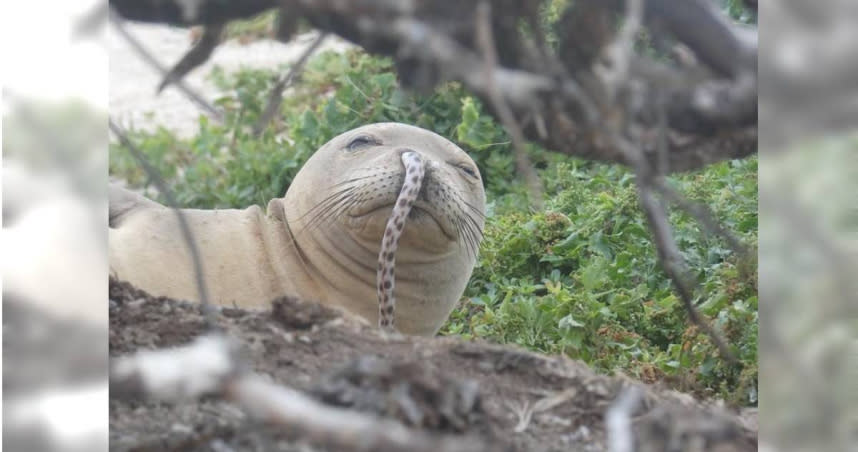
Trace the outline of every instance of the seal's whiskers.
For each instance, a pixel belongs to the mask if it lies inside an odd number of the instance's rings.
[[[394,292],[395,279],[394,277],[395,255],[405,222],[415,201],[419,195],[426,169],[426,164],[418,153],[410,151],[402,153],[401,158],[406,171],[402,187],[393,208],[391,216],[387,222],[379,254],[377,278],[377,289],[379,305],[379,326],[382,331],[389,332],[395,332],[394,319],[395,319],[394,310],[395,305]]]

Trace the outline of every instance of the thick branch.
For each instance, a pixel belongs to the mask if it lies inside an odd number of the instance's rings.
[[[746,156],[756,152],[756,43],[741,39],[732,25],[702,0],[644,0],[644,24],[657,24],[691,49],[698,58],[684,67],[674,67],[624,51],[613,69],[596,71],[594,67],[606,46],[620,43],[626,51],[636,26],[625,27],[625,39],[613,40],[610,13],[626,5],[620,0],[575,2],[558,25],[571,29],[559,29],[558,57],[542,55],[509,17],[531,17],[533,5],[523,0],[491,0],[491,31],[496,40],[497,64],[480,44],[477,23],[477,2],[362,0],[346,2],[330,0],[296,0],[240,2],[227,3],[201,0],[197,3],[172,0],[182,5],[197,4],[198,11],[149,4],[150,12],[136,2],[113,0],[119,12],[131,18],[185,24],[237,18],[274,6],[291,19],[302,17],[321,30],[331,32],[363,46],[367,51],[395,57],[401,82],[407,87],[427,89],[445,81],[458,80],[488,105],[491,113],[507,126],[519,123],[524,137],[557,152],[589,159],[630,164],[600,132],[601,124],[612,121],[638,124],[631,139],[650,157],[656,147],[656,120],[664,110],[671,139],[666,142],[667,171],[691,170],[722,160]],[[577,30],[576,23],[604,24]],[[566,20],[583,14],[587,20]],[[586,59],[578,50],[588,50]]]
[[[277,0],[249,0],[233,1],[199,0],[110,0],[109,4],[116,9],[118,13],[128,20],[136,21],[162,23],[177,25],[207,25],[226,22],[232,20],[247,18],[277,6]]]

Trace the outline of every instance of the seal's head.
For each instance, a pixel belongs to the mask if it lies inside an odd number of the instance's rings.
[[[306,256],[307,264],[341,291],[331,294],[332,301],[359,313],[371,321],[378,319],[375,285],[378,255],[388,219],[404,184],[406,175],[401,154],[409,151],[418,153],[425,164],[425,175],[404,227],[396,257],[397,324],[402,333],[433,334],[442,324],[462,293],[474,266],[484,223],[485,195],[479,170],[471,158],[452,142],[429,130],[397,123],[380,123],[365,126],[343,133],[322,146],[308,161],[295,178],[283,201],[286,218],[298,246]]]

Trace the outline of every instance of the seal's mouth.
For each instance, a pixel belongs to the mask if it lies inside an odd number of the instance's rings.
[[[422,200],[418,200],[414,205],[409,213],[405,227],[424,224],[429,220],[433,224],[443,233],[445,237],[451,241],[455,241],[459,238],[454,227],[448,222],[441,219],[435,209]],[[390,216],[395,203],[386,203],[358,212],[351,212],[347,215],[353,219],[357,219],[366,218],[378,215],[382,216],[385,220]]]

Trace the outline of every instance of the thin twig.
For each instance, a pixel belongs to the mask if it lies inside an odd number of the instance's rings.
[[[722,357],[729,362],[736,363],[736,358],[724,340],[701,315],[695,306],[693,300],[694,285],[690,281],[686,266],[674,238],[665,207],[655,196],[655,182],[659,176],[653,171],[648,161],[644,158],[640,150],[617,133],[605,130],[612,142],[624,155],[626,159],[635,169],[639,202],[645,214],[654,242],[661,267],[665,270],[682,302],[691,322],[707,334],[719,350]]]
[[[644,93],[654,84],[667,83],[671,91],[667,121],[684,138],[670,143],[670,170],[674,172],[700,168],[714,162],[750,155],[757,151],[756,124],[756,44],[739,37],[739,33],[705,0],[647,0],[643,3],[644,19],[651,18],[695,53],[699,62],[692,68],[664,68],[672,77],[648,77],[635,61],[655,62],[648,56],[632,57],[627,77],[620,77],[624,70],[614,71],[620,79],[628,78],[638,98],[629,97],[632,110],[625,118],[646,129],[652,129],[653,99]],[[433,82],[457,80],[489,105],[484,78],[484,62],[471,42],[460,41],[445,23],[461,21],[463,17],[451,16],[474,8],[421,8],[410,2],[383,0],[354,1],[273,2],[291,19],[306,19],[317,28],[338,34],[374,53],[395,57],[400,62],[410,61],[431,70]],[[602,81],[588,70],[566,74],[549,54],[549,63],[543,64],[536,51],[528,52],[524,45],[527,38],[507,26],[505,33],[517,33],[509,40],[523,51],[511,52],[508,66],[494,70],[497,90],[516,114],[539,112],[547,127],[522,127],[525,136],[550,149],[592,160],[626,163],[615,148],[593,138],[598,134],[593,122],[622,112],[614,105],[585,103],[584,97],[604,101]],[[619,35],[627,37],[616,43],[616,51],[627,56],[634,44],[634,30],[639,28],[638,13],[628,14],[641,0],[630,2],[590,2],[588,7],[615,10],[617,5],[626,5],[628,19]],[[135,2],[116,0],[130,18],[152,22],[186,23],[179,11],[132,7]],[[199,7],[208,22],[241,17],[247,12],[241,1],[227,7],[218,2],[204,2]],[[653,135],[641,134],[636,141],[647,150],[653,146]],[[518,14],[532,15],[535,7],[529,4],[517,9]],[[604,47],[599,39],[598,44],[586,40],[576,45]],[[559,49],[576,43],[560,41]],[[618,58],[620,70],[626,58]],[[663,82],[670,78],[677,82]]]
[[[223,23],[216,23],[205,26],[201,38],[164,77],[157,89],[157,93],[161,93],[163,89],[172,84],[182,81],[185,75],[208,60],[219,43],[225,24]]]
[[[169,71],[124,27],[124,21],[118,13],[111,9],[110,14],[110,20],[120,34],[142,58],[165,78]],[[175,83],[175,86],[193,102],[205,111],[217,121],[222,122],[224,118],[223,114],[216,108],[184,83],[180,80]]]
[[[262,114],[253,129],[253,134],[258,137],[267,125],[278,111],[281,103],[284,90],[293,83],[294,79],[298,77],[309,58],[319,47],[328,36],[328,32],[320,32],[319,36],[312,42],[291,67],[287,74],[278,80],[270,92],[268,102]]]
[[[123,146],[128,149],[147,174],[162,195],[166,198],[167,204],[176,215],[183,238],[187,245],[191,256],[197,288],[200,300],[200,309],[207,322],[210,329],[214,329],[216,324],[216,309],[211,305],[207,288],[204,277],[204,270],[198,247],[186,218],[165,182],[161,177],[158,170],[149,163],[145,156],[131,141],[124,130],[110,118],[109,123],[109,128],[117,137]]]
[[[685,262],[676,243],[668,217],[667,208],[655,197],[655,192],[660,183],[663,168],[654,168],[644,156],[642,150],[624,137],[628,132],[628,125],[618,121],[609,121],[597,126],[614,147],[623,155],[626,161],[635,171],[639,203],[645,214],[655,245],[659,262],[671,280],[678,295],[692,323],[709,336],[718,349],[722,357],[729,362],[738,362],[724,340],[701,315],[694,304],[693,297],[695,285],[691,282]],[[614,72],[604,81],[607,86],[613,83],[613,90],[626,83],[628,74],[628,60],[631,56],[633,40],[639,28],[642,14],[642,0],[627,0],[627,22],[621,34],[613,44]],[[660,121],[658,152],[667,155],[667,121]]]
[[[721,337],[701,315],[693,303],[693,285],[690,280],[684,261],[680,253],[667,218],[667,212],[663,204],[656,199],[651,184],[642,179],[639,174],[637,181],[639,200],[647,218],[661,265],[671,280],[693,324],[707,334],[719,350],[722,357],[729,362],[737,362],[735,356]]]
[[[705,204],[694,202],[688,199],[665,182],[663,178],[657,178],[654,182],[655,189],[667,200],[694,217],[710,234],[723,237],[731,248],[737,253],[743,255],[748,253],[747,247],[733,234],[721,225],[712,212]]]
[[[491,8],[488,2],[482,1],[477,5],[476,18],[476,32],[478,44],[483,55],[486,91],[491,102],[512,140],[517,172],[524,178],[529,191],[532,205],[537,210],[543,210],[543,189],[541,181],[533,166],[526,149],[526,141],[520,127],[509,106],[499,93],[495,80],[495,69],[497,65],[497,57],[494,39],[491,28]]]

